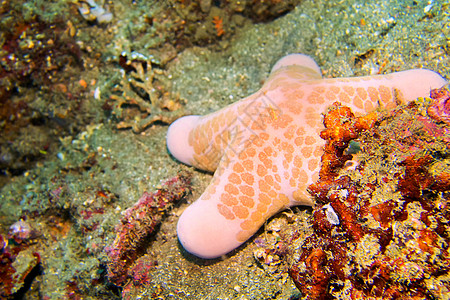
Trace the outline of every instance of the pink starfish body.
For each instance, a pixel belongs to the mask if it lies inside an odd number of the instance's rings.
[[[317,180],[324,143],[318,133],[324,129],[321,115],[333,102],[338,101],[352,109],[354,113],[364,114],[380,107],[385,108],[423,96],[428,96],[431,89],[443,86],[447,81],[431,70],[417,69],[385,75],[349,78],[323,79],[319,67],[309,56],[298,54],[291,54],[277,62],[263,87],[254,94],[218,111],[205,116],[189,116],[179,119],[170,126],[167,136],[168,149],[175,158],[184,163],[214,173],[211,183],[200,197],[184,211],[178,222],[177,231],[180,242],[187,251],[202,258],[215,258],[225,254],[236,248],[252,236],[268,218],[288,207],[298,205],[313,205],[313,200],[307,192],[307,186]]]

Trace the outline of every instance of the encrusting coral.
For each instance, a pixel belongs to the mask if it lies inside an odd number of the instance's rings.
[[[26,285],[26,281],[35,274],[39,272],[41,260],[41,249],[39,249],[37,240],[39,233],[27,222],[20,220],[10,226],[8,234],[0,234],[0,295],[1,299],[17,299],[17,293]]]
[[[319,180],[308,188],[317,201],[311,220],[314,231],[304,242],[298,254],[290,269],[290,274],[302,294],[303,299],[447,299],[450,292],[450,255],[449,251],[450,241],[449,231],[450,213],[448,204],[450,199],[450,131],[445,122],[427,114],[431,108],[436,106],[448,90],[442,89],[432,91],[430,98],[419,98],[406,106],[401,106],[390,111],[373,113],[356,119],[348,108],[335,104],[325,115],[325,130],[320,134],[327,142]],[[353,156],[347,153],[349,141],[359,137],[358,141],[361,151]]]
[[[437,121],[441,121],[450,126],[450,93],[448,85],[446,88],[436,89],[431,91],[431,97],[435,100],[433,104],[429,107],[427,111],[428,115]]]
[[[139,263],[139,256],[144,254],[145,239],[152,233],[162,220],[168,208],[174,203],[190,192],[190,175],[186,174],[180,174],[164,183],[160,189],[153,193],[149,193],[145,192],[136,204],[132,207],[125,211],[124,216],[116,227],[117,234],[112,246],[105,248],[109,259],[108,264],[108,276],[109,280],[117,285],[122,286],[126,283],[128,278],[133,277],[133,271],[137,267],[132,265]]]
[[[124,68],[121,72],[122,76],[120,83],[115,89],[116,93],[110,94],[110,101],[112,105],[112,112],[120,121],[117,125],[117,129],[123,129],[130,128],[136,133],[140,133],[149,126],[157,122],[160,122],[169,124],[181,116],[182,101],[177,94],[167,92],[170,88],[170,83],[167,79],[167,75],[164,70],[152,67],[152,61],[144,57],[134,59],[130,59],[123,55],[120,58],[119,64]],[[132,110],[137,107],[137,111]]]

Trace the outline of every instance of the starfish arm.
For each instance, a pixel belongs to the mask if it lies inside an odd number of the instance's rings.
[[[446,84],[447,84],[447,81],[437,73],[431,70],[425,69],[413,69],[411,70],[403,71],[390,74],[384,76],[392,83],[392,87],[401,91],[406,101],[410,101],[415,99],[419,97],[425,97],[429,96],[432,89],[440,88]]]
[[[220,161],[224,155],[225,149],[234,143],[236,146],[234,139],[242,135],[240,131],[242,127],[243,118],[239,115],[246,102],[250,102],[256,97],[252,95],[218,111],[205,116],[186,116],[179,119],[170,125],[166,139],[169,152],[178,160],[184,163],[205,171],[214,172],[217,168]]]
[[[428,96],[431,90],[442,86],[447,82],[440,75],[430,70],[422,69],[414,69],[390,74],[341,79],[330,79],[323,82],[327,85],[327,89],[335,95],[341,103],[350,107],[354,112],[361,113],[367,113],[377,108],[392,108],[399,104],[408,102],[420,97],[424,97]],[[325,101],[329,103],[333,96],[328,93],[324,93]]]
[[[202,258],[209,259],[219,257],[231,251],[239,246],[243,242],[238,242],[236,238],[236,234],[240,229],[239,220],[229,210],[225,211],[222,207],[218,206],[220,199],[225,199],[225,196],[219,197],[224,191],[224,183],[221,178],[224,174],[215,173],[211,183],[203,194],[182,213],[177,225],[177,232],[178,238],[183,247],[190,253]],[[237,201],[234,198],[229,201]]]
[[[297,126],[294,119],[288,116],[279,116],[274,113],[265,119],[265,127],[260,127],[261,123],[257,120],[247,122],[250,131],[242,130],[240,135],[227,147],[223,156],[210,184],[200,198],[185,210],[179,220],[177,230],[179,239],[186,251],[203,258],[216,258],[236,248],[253,235],[269,217],[290,206],[297,205],[312,205],[313,200],[306,191],[306,187],[317,179],[321,151],[323,144],[319,137],[314,137],[306,132],[305,128]],[[245,147],[241,145],[241,138],[245,143]],[[298,151],[296,149],[293,143],[297,145]]]
[[[303,54],[292,54],[285,56],[279,60],[278,60],[276,64],[272,67],[271,74],[275,74],[279,70],[283,69],[287,67],[297,66],[299,70],[303,70],[298,73],[303,74],[306,78],[313,79],[318,79],[322,78],[320,67],[317,64],[311,57]]]
[[[427,97],[432,89],[439,88],[446,84],[446,80],[434,71],[423,69],[417,69],[393,73],[391,74],[349,78],[326,79],[316,80],[298,80],[296,75],[298,71],[288,66],[284,71],[284,76],[279,76],[266,83],[261,91],[265,94],[268,99],[275,99],[278,109],[284,114],[291,114],[304,119],[310,128],[322,129],[320,113],[333,103],[337,101],[351,108],[353,112],[361,114],[370,112],[378,108],[391,108],[401,103],[406,103],[420,97]]]
[[[267,155],[256,157],[259,143],[255,140],[254,145],[248,147],[238,155],[230,148],[225,154],[214,175],[211,183],[200,197],[184,211],[178,222],[177,231],[180,242],[187,251],[199,257],[206,258],[215,258],[225,254],[238,247],[254,234],[269,217],[289,206],[290,200],[283,190],[283,183],[280,177],[272,172],[259,167],[263,162],[267,165],[276,163],[273,158]],[[255,172],[256,167],[260,170]]]
[[[183,163],[189,165],[193,165],[193,160],[192,158],[194,150],[192,148],[187,137],[188,133],[193,130],[196,126],[200,117],[201,116],[195,115],[191,115],[189,116],[181,117],[171,124],[168,130],[166,137],[166,144],[169,152],[173,156],[178,160]]]

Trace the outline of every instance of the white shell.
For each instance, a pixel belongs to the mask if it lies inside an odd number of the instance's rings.
[[[332,206],[328,203],[321,208],[325,210],[325,213],[328,221],[333,225],[339,225],[340,223],[338,215],[337,215]]]

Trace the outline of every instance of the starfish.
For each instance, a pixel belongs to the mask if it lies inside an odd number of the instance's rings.
[[[431,89],[442,87],[446,82],[438,73],[424,69],[416,69],[384,75],[332,79],[322,78],[320,69],[311,57],[300,54],[291,54],[278,61],[273,68],[268,79],[259,91],[218,111],[205,116],[184,116],[170,125],[167,135],[167,146],[171,154],[181,162],[214,173],[211,183],[200,197],[183,212],[177,224],[177,234],[182,246],[189,252],[199,257],[208,259],[220,257],[238,247],[252,236],[266,220],[278,212],[292,206],[302,205],[313,206],[313,200],[307,190],[308,186],[317,180],[325,142],[318,135],[324,129],[321,113],[336,100],[351,108],[355,114],[365,114],[379,107],[387,108],[422,97],[428,96]]]

